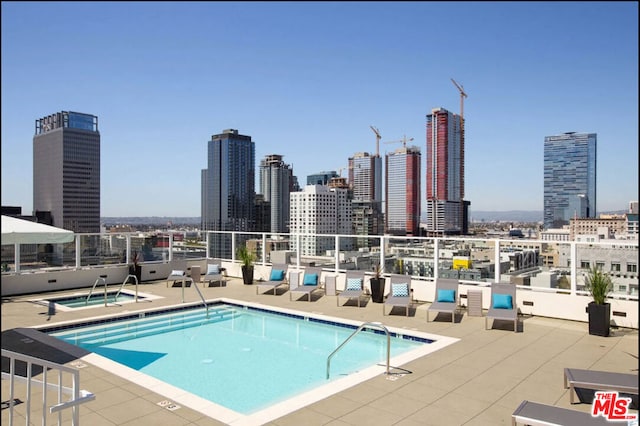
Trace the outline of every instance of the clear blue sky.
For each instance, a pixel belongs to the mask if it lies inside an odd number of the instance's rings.
[[[451,78],[462,84],[468,95],[464,105],[466,122],[466,196],[473,210],[543,210],[543,137],[570,131],[598,133],[597,173],[598,211],[624,210],[631,200],[638,200],[638,2],[193,2],[2,2],[1,136],[2,148],[2,205],[22,205],[24,214],[32,214],[33,177],[32,143],[35,119],[63,110],[97,114],[101,136],[101,216],[200,216],[201,169],[206,168],[207,140],[228,127],[252,137],[256,145],[256,167],[266,154],[281,154],[304,186],[308,174],[347,167],[347,158],[360,151],[375,152],[375,136],[369,126],[378,127],[384,141],[413,137],[423,156],[423,181],[426,170],[425,115],[438,106],[459,114],[460,96]],[[381,153],[394,150],[400,144],[381,144]]]

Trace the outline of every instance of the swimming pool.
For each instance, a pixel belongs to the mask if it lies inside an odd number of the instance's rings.
[[[82,293],[78,292],[65,296],[53,298],[31,300],[34,302],[43,305],[47,305],[58,311],[67,311],[105,306],[105,292],[101,289],[95,291],[91,294],[87,292]],[[106,301],[107,305],[119,305],[136,302],[136,293],[128,289],[124,289],[119,292],[114,290],[106,292]],[[159,298],[159,296],[138,292],[138,301],[150,301]]]
[[[202,400],[213,401],[205,414],[227,423],[257,424],[264,422],[266,413],[279,417],[285,407],[290,411],[308,404],[310,393],[319,398],[354,385],[360,380],[385,372],[386,338],[383,333],[368,331],[361,332],[339,351],[331,361],[331,378],[327,380],[325,374],[328,355],[354,332],[359,323],[291,311],[276,311],[271,308],[235,301],[223,300],[210,305],[208,314],[202,306],[184,306],[105,320],[101,319],[99,324],[86,322],[80,327],[49,328],[42,331],[125,366],[125,377],[131,380],[137,372],[154,378],[165,385],[169,383],[174,398],[187,392],[201,404]],[[390,329],[393,335],[391,347],[391,365],[396,366],[437,349],[449,338]],[[189,398],[182,398],[181,404],[189,406]],[[120,369],[112,363],[109,370]],[[308,402],[293,401],[296,397]],[[280,411],[273,409],[281,405]]]

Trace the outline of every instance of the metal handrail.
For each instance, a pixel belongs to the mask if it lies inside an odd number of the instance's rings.
[[[89,303],[88,302],[90,298],[98,283],[98,282],[102,281],[104,284],[104,294],[105,308],[107,305],[107,286],[106,279],[102,277],[98,277],[94,283],[94,284],[85,301],[85,305]]]
[[[386,370],[386,374],[389,375],[390,363],[390,333],[386,327],[382,323],[378,322],[366,322],[361,325],[341,344],[328,356],[327,361],[326,375],[326,379],[329,379],[330,373],[330,362],[332,357],[358,333],[366,328],[376,328],[380,329],[385,332],[387,339],[387,347]]]
[[[135,301],[137,304],[138,300],[138,281],[137,276],[129,274],[124,280],[116,294],[115,299],[117,302],[117,299],[124,286],[124,285],[128,283],[130,277],[134,278],[135,282]]]
[[[206,311],[206,315],[208,319],[208,305],[205,300],[204,297],[198,287],[196,282],[190,277],[185,277],[181,280],[182,282],[182,302],[184,303],[185,300],[184,295],[184,290],[186,281],[188,280],[191,282],[191,286],[195,288],[201,299]]]

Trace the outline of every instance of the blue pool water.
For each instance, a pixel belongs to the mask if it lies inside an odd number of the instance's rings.
[[[72,344],[77,345],[237,412],[249,414],[326,383],[326,365],[328,355],[353,333],[356,327],[299,316],[279,314],[258,309],[220,303],[210,306],[208,315],[203,307],[100,324],[52,331],[48,333]],[[367,330],[355,337],[331,359],[331,381],[379,363],[386,364],[386,335]],[[412,339],[399,337],[391,338],[391,357],[404,353],[430,342],[426,339]]]
[[[48,301],[70,308],[80,308],[88,306],[105,305],[105,295],[103,291],[98,291],[94,293],[87,299],[88,294],[86,295],[77,295],[52,299],[48,299]],[[117,292],[113,291],[114,292],[107,292],[107,304],[120,303],[132,301],[135,299],[134,295],[123,292],[117,295]],[[139,296],[139,299],[143,299],[144,297]]]

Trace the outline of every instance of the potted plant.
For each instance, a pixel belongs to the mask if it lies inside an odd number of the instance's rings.
[[[253,277],[254,269],[253,264],[255,260],[255,254],[248,250],[245,244],[237,248],[236,254],[238,258],[242,263],[241,267],[243,278],[243,282],[248,285],[253,283]]]
[[[135,275],[139,284],[141,281],[141,274],[142,268],[140,264],[142,260],[142,255],[143,254],[134,249],[131,256],[131,260],[132,264],[129,267],[129,275]]]
[[[382,303],[384,298],[385,284],[386,279],[382,276],[383,272],[383,269],[380,264],[373,265],[373,276],[370,280],[370,284],[371,290],[372,301],[376,303]]]
[[[585,277],[585,288],[594,301],[589,303],[587,308],[589,323],[589,334],[608,337],[610,329],[610,318],[611,308],[610,303],[606,302],[606,299],[613,290],[613,283],[611,277],[596,267],[592,267]]]

